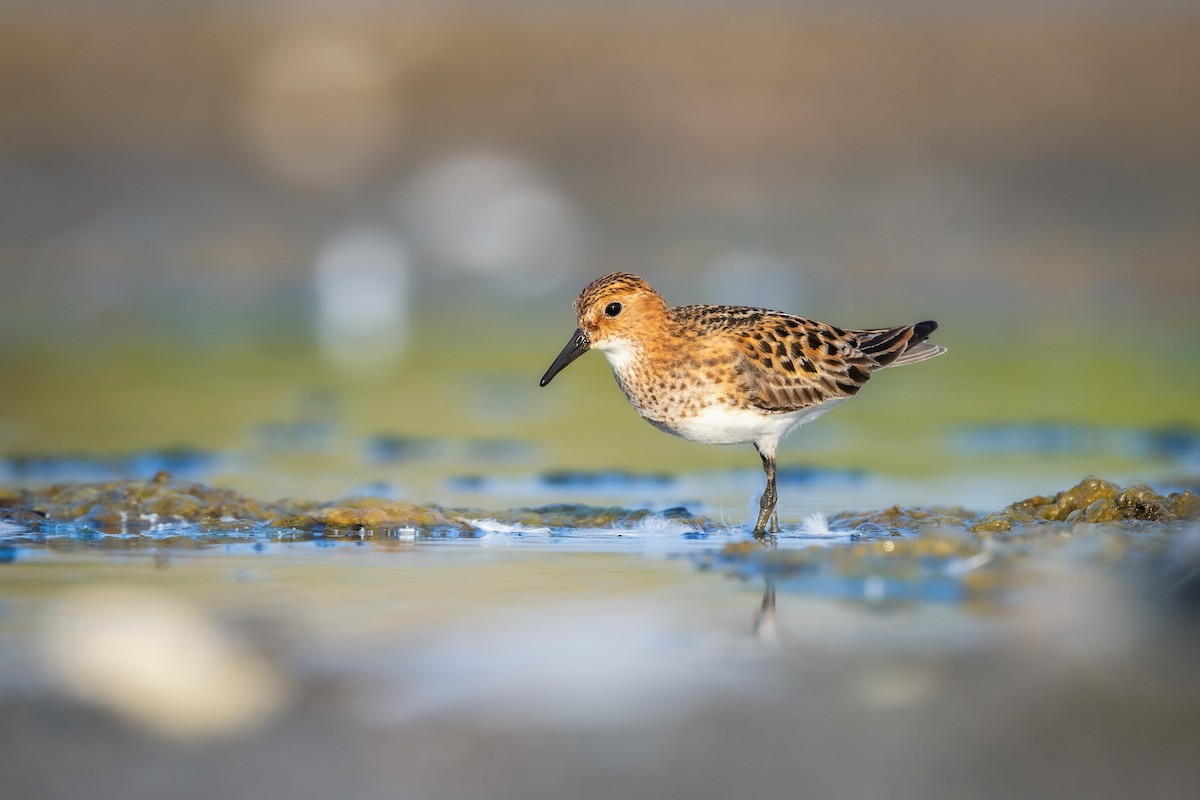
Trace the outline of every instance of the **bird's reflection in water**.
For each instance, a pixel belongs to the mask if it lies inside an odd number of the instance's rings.
[[[776,592],[774,576],[768,568],[764,573],[764,589],[761,606],[754,618],[752,629],[752,636],[758,641],[769,644],[777,644],[779,639],[776,621]],[[775,550],[777,545],[775,537],[770,537],[763,542],[764,549]]]
[[[774,578],[768,575],[765,579],[765,586],[761,606],[754,619],[752,630],[753,637],[758,641],[769,644],[776,644],[778,640],[778,632],[776,624],[776,594]]]

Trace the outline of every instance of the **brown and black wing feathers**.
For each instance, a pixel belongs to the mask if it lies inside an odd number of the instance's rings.
[[[740,332],[743,385],[752,404],[763,410],[785,413],[853,396],[870,377],[873,362],[856,345],[852,333],[825,324],[783,314],[771,313],[755,329]]]
[[[855,395],[876,369],[917,362],[943,353],[944,348],[923,341],[938,327],[933,321],[874,330],[850,331],[788,314],[747,307],[709,306],[693,306],[673,309],[675,315],[709,330],[722,330],[737,342],[738,350],[734,368],[735,378],[753,406],[765,411],[787,413]]]

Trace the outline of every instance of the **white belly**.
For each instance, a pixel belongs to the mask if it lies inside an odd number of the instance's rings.
[[[797,427],[822,415],[846,398],[834,399],[812,407],[789,413],[769,413],[736,407],[723,402],[717,386],[693,385],[684,389],[677,374],[673,393],[666,380],[656,395],[646,391],[631,391],[631,387],[647,387],[659,377],[639,370],[645,367],[645,360],[627,339],[610,338],[593,346],[604,353],[618,382],[629,401],[647,421],[664,431],[691,441],[709,444],[740,444],[755,443],[773,453],[779,441]]]
[[[691,441],[710,444],[742,444],[760,442],[778,442],[797,427],[822,415],[842,400],[838,399],[795,412],[771,414],[727,406],[715,405],[702,409],[692,416],[673,421],[669,424],[650,420],[657,427]]]

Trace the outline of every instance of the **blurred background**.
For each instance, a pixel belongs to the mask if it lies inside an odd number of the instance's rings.
[[[1200,485],[1200,11],[1185,0],[164,0],[0,0],[0,506],[25,496],[8,488],[173,474],[182,482],[74,490],[117,534],[41,519],[42,504],[0,522],[0,782],[3,797],[238,798],[429,798],[694,797],[1192,797],[1200,713],[1195,642],[1200,534],[1191,522],[926,529],[920,534],[874,523],[830,534],[822,513],[952,503],[984,512],[1072,486],[1089,473],[1166,492]],[[781,569],[757,559],[743,540],[763,478],[752,449],[704,447],[655,432],[626,405],[598,353],[580,359],[544,390],[536,384],[576,326],[570,302],[586,282],[615,269],[641,273],[673,303],[763,304],[852,328],[936,319],[947,356],[877,376],[855,400],[796,433],[780,450]],[[243,530],[230,500],[217,533],[142,499],[161,490],[186,510],[198,502],[191,479],[268,499],[328,501],[354,494],[474,509],[475,539],[407,526],[292,543],[276,528]],[[555,508],[526,525],[489,512],[557,502],[619,508]],[[707,538],[679,519],[678,505],[730,527]],[[644,511],[646,524],[587,522],[563,530],[542,519],[623,519]]]
[[[77,475],[41,457],[114,458],[147,450],[194,453],[259,452],[392,478],[388,464],[443,460],[486,472],[561,467],[656,469],[757,462],[746,452],[679,443],[650,431],[623,403],[599,355],[582,360],[545,391],[535,383],[575,327],[569,301],[588,280],[618,268],[642,273],[673,303],[766,304],[849,327],[939,319],[949,357],[877,379],[879,386],[784,449],[784,459],[936,473],[1003,461],[1029,441],[1084,464],[1129,469],[1128,429],[1193,443],[1200,418],[1200,103],[1200,15],[1194,5],[1167,0],[993,4],[950,0],[811,2],[297,2],[4,0],[0,7],[0,441],[10,483]],[[446,455],[428,442],[466,442]],[[244,461],[229,479],[252,483]]]

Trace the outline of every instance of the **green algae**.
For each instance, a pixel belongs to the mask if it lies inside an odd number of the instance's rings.
[[[214,537],[264,529],[285,537],[289,532],[326,538],[357,537],[366,533],[389,534],[399,530],[467,536],[478,530],[471,520],[488,519],[507,524],[558,529],[630,528],[653,517],[698,531],[712,531],[721,526],[679,507],[656,513],[646,509],[563,504],[505,510],[451,509],[377,497],[349,497],[326,503],[292,500],[262,501],[229,489],[173,479],[163,471],[150,480],[55,484],[43,489],[6,489],[0,492],[0,520],[35,529],[64,524],[112,536],[166,531],[178,534],[185,525],[198,534]]]
[[[475,520],[486,519],[505,524],[563,530],[633,528],[654,518],[700,534],[728,530],[728,526],[678,506],[658,513],[644,508],[560,504],[500,510],[454,509],[374,497],[350,497],[326,503],[301,500],[263,501],[226,488],[175,479],[163,471],[150,480],[57,484],[41,489],[0,489],[0,519],[33,529],[57,524],[78,526],[102,534],[132,534],[190,526],[201,534],[217,535],[261,528],[278,531],[298,531],[328,536],[407,530],[469,535],[476,529]],[[1162,495],[1141,483],[1123,487],[1091,476],[1075,486],[1051,496],[1037,496],[1018,501],[997,512],[986,514],[957,507],[895,507],[865,512],[848,511],[829,517],[830,528],[866,541],[837,558],[971,558],[987,539],[1009,540],[1076,532],[1080,525],[1119,524],[1132,531],[1177,530],[1182,523],[1200,520],[1200,497],[1191,491]],[[751,553],[758,545],[738,543],[730,553],[746,546]]]
[[[702,551],[695,557],[699,567],[750,580],[765,580],[801,591],[881,608],[932,602],[948,602],[987,611],[1022,585],[1034,560],[1065,551],[1073,563],[1090,565],[1111,572],[1153,574],[1166,586],[1195,571],[1178,544],[1200,518],[1200,497],[1189,491],[1162,495],[1142,483],[1124,487],[1092,476],[1061,492],[1019,500],[998,511],[983,513],[958,507],[892,507],[871,511],[848,511],[828,517],[829,530],[849,540],[829,547],[797,547],[805,532],[784,529],[788,547],[745,537]],[[150,480],[60,484],[41,489],[0,490],[0,520],[19,527],[4,534],[4,542],[58,549],[86,546],[116,549],[160,546],[196,548],[224,541],[372,540],[384,543],[436,538],[471,538],[489,531],[491,523],[510,526],[513,535],[535,530],[564,538],[594,530],[615,532],[663,529],[679,536],[737,535],[739,530],[679,507],[657,512],[647,509],[565,503],[497,510],[449,508],[368,496],[343,498],[326,503],[292,500],[262,501],[229,489],[173,479],[163,471]]]
[[[246,532],[259,528],[315,534],[328,537],[413,528],[424,530],[444,529],[467,534],[472,528],[463,520],[450,517],[437,509],[372,497],[345,498],[326,505],[311,501],[281,500],[267,503],[226,488],[214,488],[203,484],[173,480],[162,471],[151,480],[56,484],[43,490],[15,490],[0,496],[0,518],[28,526],[59,523],[80,526],[104,534],[142,533],[191,525],[202,535],[214,536]]]
[[[882,510],[867,512],[846,512],[834,515],[829,521],[843,528],[852,529],[866,525],[877,526],[894,532],[907,531],[911,532],[934,528],[966,526],[979,516],[974,513],[957,507],[941,507],[929,508],[915,507],[905,508],[897,505]]]
[[[999,600],[1020,588],[1029,561],[1069,548],[1073,562],[1092,565],[1110,572],[1149,575],[1159,588],[1175,586],[1180,572],[1191,574],[1186,556],[1179,556],[1181,535],[1200,521],[1200,497],[1189,491],[1161,495],[1141,483],[1123,487],[1092,476],[1052,496],[1037,496],[1019,501],[998,512],[982,514],[959,508],[890,508],[872,512],[850,512],[830,517],[830,528],[859,531],[862,541],[851,547],[794,549],[737,541],[701,558],[701,566],[744,578],[764,578],[821,594],[874,605],[891,605],[942,600],[981,610],[994,608]]]
[[[0,512],[11,521],[29,524],[36,521],[66,522],[89,526],[100,532],[120,532],[161,523],[208,523],[213,531],[235,522],[264,522],[291,508],[298,510],[302,503],[265,503],[230,489],[209,486],[205,484],[173,480],[168,473],[161,471],[150,480],[55,484],[40,490],[11,490],[0,496]]]
[[[407,502],[398,502],[385,499],[367,497],[344,500],[335,505],[295,514],[288,514],[272,520],[267,524],[272,528],[291,529],[306,531],[318,530],[328,532],[386,532],[404,529],[439,530],[452,530],[462,534],[471,533],[472,527],[461,519],[450,517],[435,508],[429,508]]]
[[[1168,523],[1200,520],[1200,497],[1189,491],[1160,495],[1144,484],[1134,484],[1124,488],[1091,475],[1075,486],[1049,497],[1035,496],[1012,504],[1002,511],[988,516],[972,525],[971,530],[977,533],[1001,533],[1011,531],[1019,526],[1043,522],[1084,523],[1094,524],[1124,522]]]
[[[735,571],[751,574],[760,573],[778,580],[821,574],[843,580],[859,580],[874,576],[909,583],[925,581],[944,575],[957,578],[992,560],[994,550],[989,543],[960,530],[940,528],[909,537],[888,534],[847,547],[786,549],[742,542],[730,543],[704,562],[704,566],[724,568],[736,567]]]

